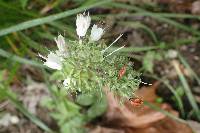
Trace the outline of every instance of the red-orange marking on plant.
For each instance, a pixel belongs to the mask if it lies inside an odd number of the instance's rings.
[[[123,66],[120,70],[118,74],[118,79],[121,79],[124,74],[125,74],[126,70],[126,66]]]
[[[136,107],[138,107],[143,104],[143,100],[140,98],[130,98],[129,100],[131,104],[132,105]]]

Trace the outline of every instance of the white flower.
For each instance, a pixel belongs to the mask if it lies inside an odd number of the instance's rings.
[[[94,24],[91,31],[90,38],[91,41],[97,41],[102,37],[104,30],[102,28],[98,28],[97,25]]]
[[[39,54],[40,57],[46,60],[46,62],[44,62],[44,65],[48,66],[50,68],[60,70],[62,69],[62,58],[55,54],[56,53],[50,52],[47,57],[47,58],[42,56],[42,55]]]
[[[86,33],[88,28],[89,28],[91,20],[90,15],[89,17],[89,12],[86,16],[85,13],[85,11],[83,14],[79,14],[77,15],[76,24],[76,31],[78,36],[81,37],[85,36]]]
[[[53,39],[57,42],[56,43],[58,48],[58,50],[56,50],[56,54],[59,56],[62,56],[67,57],[68,55],[67,47],[64,37],[61,35],[60,35],[56,38]]]
[[[6,113],[1,117],[0,122],[0,126],[5,126],[6,127],[10,125],[11,124],[15,124],[19,123],[19,118],[17,116],[13,115],[10,114],[10,113]]]
[[[171,59],[177,58],[178,54],[179,53],[175,50],[171,49],[167,51],[169,52],[166,53],[166,57],[167,57]]]
[[[16,124],[19,123],[19,118],[18,117],[14,115],[15,116],[12,116],[10,120],[12,124]]]
[[[56,38],[53,39],[56,41],[57,46],[59,50],[60,51],[64,51],[66,46],[65,45],[65,40],[63,36],[61,35],[60,35]]]
[[[68,78],[63,81],[63,85],[66,87],[68,87],[70,83],[70,78]]]

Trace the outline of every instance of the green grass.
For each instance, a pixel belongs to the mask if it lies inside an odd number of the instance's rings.
[[[191,91],[191,88],[190,88],[186,79],[180,69],[177,63],[173,62],[173,65],[176,71],[183,86],[185,93],[186,94],[189,101],[193,109],[198,120],[200,120],[200,111],[196,101]]]
[[[17,24],[13,26],[0,30],[0,36],[6,35],[10,33],[23,30],[36,26],[41,25],[47,23],[49,23],[56,20],[68,17],[69,16],[73,15],[88,9],[90,8],[94,8],[94,7],[103,5],[110,2],[112,0],[104,0],[99,2],[98,2],[90,4],[90,5],[78,7],[79,8],[69,10],[56,14],[41,18],[39,18],[35,19],[20,23],[21,24]]]
[[[166,87],[167,85],[167,88],[171,91],[175,98],[179,109],[180,109],[181,115],[184,119],[186,114],[186,113],[184,109],[184,104],[181,98],[177,92],[176,92],[175,88],[170,85],[168,80],[162,80],[162,82],[163,82]]]
[[[164,114],[170,118],[171,118],[179,122],[187,124],[188,123],[184,120],[180,118],[179,118],[172,114],[167,111],[164,110],[153,104],[148,102],[144,102],[145,105],[150,107],[151,108]]]
[[[28,59],[17,56],[12,54],[8,52],[3,50],[4,49],[0,49],[0,56],[4,57],[5,58],[9,58],[9,60],[17,62],[24,64],[26,64],[38,67],[43,67],[41,68],[46,67],[44,65],[40,63],[33,60]]]
[[[199,37],[200,33],[198,30],[194,29],[191,27],[185,25],[173,20],[166,17],[162,16],[162,14],[152,13],[154,12],[147,11],[144,9],[137,7],[133,5],[130,5],[118,3],[113,3],[109,5],[112,7],[121,8],[122,8],[126,9],[130,11],[140,12],[146,14],[143,16],[148,16],[153,18],[157,20],[158,21],[162,22],[167,23],[175,27],[184,31],[186,31],[195,35],[198,35]]]
[[[142,29],[148,33],[152,38],[156,45],[158,42],[158,40],[156,36],[153,31],[149,28],[147,28],[149,27],[139,22],[135,22],[127,21],[125,22],[118,22],[118,24],[124,26],[124,27],[128,27],[138,29]]]
[[[195,79],[200,86],[200,78],[193,70],[189,64],[186,60],[187,59],[183,59],[185,58],[179,53],[179,56],[178,56],[181,62],[186,68],[189,72]]]

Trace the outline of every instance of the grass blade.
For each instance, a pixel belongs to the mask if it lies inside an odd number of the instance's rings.
[[[133,10],[133,11],[145,13],[145,16],[148,16],[156,19],[162,22],[165,22],[174,26],[178,28],[194,34],[194,35],[198,35],[199,37],[200,33],[200,32],[196,30],[191,27],[189,27],[183,24],[177,22],[168,18],[166,18],[158,14],[148,11],[145,10],[140,8],[133,5],[129,5],[115,2],[111,3],[113,4],[110,4],[111,7],[124,8],[129,10]]]
[[[182,123],[183,123],[187,124],[188,123],[184,120],[175,116],[172,114],[158,107],[157,106],[145,101],[144,100],[144,104],[155,110],[159,111],[160,112],[173,119]]]
[[[150,36],[151,36],[155,43],[158,43],[158,40],[156,36],[152,30],[145,25],[139,22],[131,22],[128,21],[124,22],[119,22],[119,24],[125,26],[134,28],[138,29],[136,28],[140,28],[146,31],[147,31],[147,34],[148,32]]]
[[[169,81],[162,80],[162,81],[168,88],[173,94],[176,99],[177,102],[180,110],[181,111],[181,115],[185,117],[185,113],[183,105],[183,103],[180,97],[173,87],[167,82]]]
[[[179,14],[175,13],[165,13],[161,12],[155,13],[156,12],[152,12],[150,13],[154,14],[158,16],[161,16],[167,18],[178,18],[187,19],[185,18],[190,19],[195,19],[200,20],[200,16],[188,14],[183,14],[177,13]],[[149,16],[149,13],[146,11],[145,13],[144,10],[136,10],[139,12],[133,13],[127,13],[113,14],[103,15],[105,14],[101,15],[96,15],[95,17],[99,16],[103,17],[108,16],[120,17],[124,17],[139,16]]]
[[[0,49],[0,56],[10,59],[10,60],[24,64],[27,64],[38,67],[46,68],[44,65],[35,61],[26,59],[15,55],[11,54],[10,53],[5,51],[2,49]]]
[[[183,64],[190,72],[194,77],[200,86],[200,79],[196,73],[195,73],[187,62],[182,55],[178,54],[180,55],[178,56],[180,60]]]
[[[20,32],[19,31],[19,36],[22,37],[22,41],[29,46],[29,47],[34,49],[38,51],[38,52],[45,53],[47,52],[47,49],[46,49],[40,44],[36,42],[26,35],[24,33]]]
[[[165,79],[162,79],[156,76],[152,75],[145,74],[145,76],[153,78],[164,84],[172,93],[174,96],[178,104],[179,110],[180,108],[181,114],[184,118],[185,116],[184,106],[182,105],[184,105],[182,101],[180,96],[179,95],[175,90],[169,83],[169,80]]]
[[[80,12],[88,9],[91,8],[105,4],[111,2],[111,0],[102,0],[104,1],[97,2],[93,4],[85,6],[80,7],[75,9],[69,10],[56,14],[45,17],[32,20],[24,22],[21,23],[4,29],[0,30],[0,36],[6,35],[10,33],[26,29],[36,26],[47,23],[63,18],[71,15],[76,14]]]
[[[177,62],[175,61],[172,62],[172,63],[176,71],[183,86],[185,93],[186,94],[189,101],[192,107],[193,108],[197,118],[198,118],[199,121],[200,119],[200,111],[193,95],[187,82],[187,81],[181,71]]]

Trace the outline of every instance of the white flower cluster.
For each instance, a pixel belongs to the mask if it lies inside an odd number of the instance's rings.
[[[50,68],[60,70],[62,69],[62,61],[64,57],[65,59],[68,55],[67,49],[67,45],[63,36],[61,35],[58,36],[58,37],[54,39],[57,45],[58,48],[59,49],[54,52],[50,52],[47,57],[40,55],[38,55],[47,61],[43,63],[47,66]],[[88,12],[87,16],[84,12],[83,14],[79,14],[77,15],[76,24],[76,31],[79,38],[84,37],[89,27],[91,22],[91,19]],[[98,41],[101,37],[103,35],[104,29],[101,28],[94,24],[91,31],[90,38],[91,41]]]
[[[79,37],[80,38],[85,36],[87,31],[89,27],[91,22],[91,19],[88,12],[87,16],[84,12],[83,14],[79,14],[77,15],[76,24],[77,28],[76,29],[77,34]],[[91,41],[98,41],[102,36],[104,31],[105,30],[101,28],[94,24],[91,31],[90,38]]]
[[[50,68],[58,70],[61,70],[62,68],[62,60],[63,62],[64,58],[67,58],[69,54],[68,52],[67,45],[63,36],[61,35],[58,36],[58,37],[54,39],[57,45],[58,50],[57,50],[54,52],[50,51],[50,53],[45,57],[39,54],[39,56],[45,60],[44,65],[45,65]],[[90,17],[88,12],[87,16],[84,12],[83,14],[78,14],[76,20],[76,30],[77,34],[79,37],[80,38],[85,36],[87,31],[90,26],[91,21],[91,17]],[[94,24],[91,31],[90,37],[90,41],[97,41],[102,37],[104,30],[104,29],[101,28]],[[64,86],[68,86],[69,85],[71,81],[70,78],[68,78],[63,81]]]

